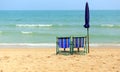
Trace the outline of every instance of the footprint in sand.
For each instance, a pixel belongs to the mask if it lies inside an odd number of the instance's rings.
[[[47,58],[50,58],[52,56],[47,56]]]
[[[117,61],[120,61],[120,59],[117,59]]]
[[[0,70],[0,72],[3,72],[3,70]]]
[[[33,56],[30,55],[25,56],[29,58]]]
[[[11,57],[7,56],[5,56],[0,59],[4,60],[7,60]]]

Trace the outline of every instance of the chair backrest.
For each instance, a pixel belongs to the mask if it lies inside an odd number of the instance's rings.
[[[58,39],[58,47],[61,48],[70,48],[70,37],[60,37],[56,38]]]
[[[85,37],[73,37],[73,41],[72,39],[73,43],[73,47],[76,48],[84,48],[85,44],[84,46],[85,42]]]

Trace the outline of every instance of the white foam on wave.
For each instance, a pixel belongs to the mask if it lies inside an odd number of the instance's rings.
[[[97,43],[92,44],[94,43],[90,44],[90,46],[96,47],[103,46],[112,46],[110,47],[114,46],[117,47],[115,46],[120,47],[120,44],[108,43],[101,43],[97,44]]]
[[[56,43],[0,43],[0,47],[3,48],[56,48]],[[94,43],[90,44],[90,48],[93,48],[91,47],[95,48],[100,47],[100,48],[105,47],[109,47],[120,48],[120,44],[115,44],[109,43],[103,44],[105,43],[101,44],[103,43],[99,44],[95,43],[93,44]]]
[[[55,43],[0,43],[0,45],[21,45],[34,46],[55,46]]]
[[[4,31],[0,31],[0,34],[4,33],[2,32]]]
[[[51,24],[16,24],[16,27],[51,27],[53,25]]]
[[[20,32],[23,34],[32,34],[32,32],[22,31]]]
[[[0,43],[0,47],[3,48],[1,47],[6,48],[55,48],[56,44],[55,46],[55,43]]]
[[[100,26],[105,27],[114,27],[116,25],[110,24],[103,24]]]

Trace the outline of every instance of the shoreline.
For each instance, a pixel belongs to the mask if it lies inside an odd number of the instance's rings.
[[[56,48],[56,44],[54,43],[0,43],[0,48]],[[92,48],[101,47],[102,48],[107,47],[114,48],[112,47],[116,48],[120,48],[120,43],[91,43],[90,46]]]

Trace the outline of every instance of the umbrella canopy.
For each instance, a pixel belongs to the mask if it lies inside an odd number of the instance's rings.
[[[85,23],[84,27],[87,28],[89,28],[90,27],[89,22],[89,9],[88,2],[86,2],[85,11]]]

